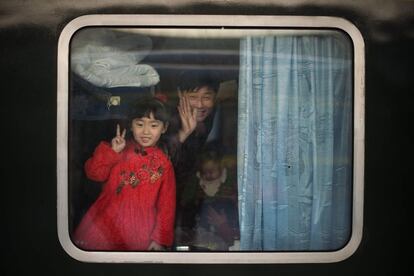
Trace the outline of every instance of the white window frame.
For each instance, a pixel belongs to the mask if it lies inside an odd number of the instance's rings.
[[[57,224],[59,241],[66,252],[72,257],[80,261],[88,262],[129,263],[323,263],[336,262],[346,259],[356,251],[362,239],[363,220],[364,170],[365,94],[365,69],[364,40],[358,29],[351,23],[343,18],[333,17],[307,16],[260,16],[222,15],[88,15],[79,17],[68,23],[62,31],[58,43],[57,110]],[[353,44],[353,67],[354,71],[353,88],[354,95],[353,112],[354,117],[353,126],[353,171],[352,234],[348,243],[342,248],[336,251],[322,252],[311,251],[301,252],[158,252],[109,252],[87,251],[81,250],[73,244],[69,236],[68,201],[68,166],[69,88],[69,75],[70,41],[75,32],[85,27],[94,26],[123,27],[188,27],[224,28],[229,27],[234,28],[253,27],[259,29],[263,27],[269,28],[331,28],[340,30],[348,34]]]

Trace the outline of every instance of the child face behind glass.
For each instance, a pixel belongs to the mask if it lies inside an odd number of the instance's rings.
[[[162,121],[155,119],[152,112],[149,117],[136,118],[132,120],[131,126],[131,130],[135,141],[145,148],[155,146],[163,133],[167,130],[168,125],[164,124]]]
[[[220,164],[221,163],[211,160],[205,162],[204,163],[201,168],[200,173],[200,178],[204,180],[209,181],[215,180],[221,177],[222,171]]]

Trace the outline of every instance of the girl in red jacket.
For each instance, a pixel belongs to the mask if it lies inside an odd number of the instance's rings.
[[[101,194],[84,216],[74,233],[73,238],[76,245],[85,250],[121,250],[126,251],[137,250],[164,250],[173,243],[173,230],[175,215],[175,178],[172,164],[164,153],[157,145],[162,134],[167,130],[169,117],[166,107],[161,101],[153,98],[139,101],[133,106],[130,118],[130,127],[133,138],[129,141],[125,140],[126,130],[121,131],[117,124],[116,135],[110,143],[101,142],[95,150],[92,157],[88,159],[85,165],[86,174],[91,180],[105,182]]]

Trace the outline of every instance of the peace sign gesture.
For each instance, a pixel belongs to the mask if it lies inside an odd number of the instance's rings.
[[[125,137],[126,133],[126,129],[123,130],[121,135],[120,126],[121,125],[117,124],[116,135],[113,139],[112,138],[111,145],[113,150],[118,153],[122,151],[125,148],[126,144]]]
[[[181,121],[181,128],[178,133],[178,137],[180,142],[183,143],[189,135],[193,132],[197,125],[196,114],[197,116],[197,110],[196,108],[192,108],[189,101],[186,96],[181,93],[181,91],[178,92],[179,98],[179,102],[178,109]]]

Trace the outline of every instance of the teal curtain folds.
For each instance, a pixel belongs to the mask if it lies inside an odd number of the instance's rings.
[[[321,35],[286,35],[266,37],[248,37],[241,40],[240,45],[239,112],[238,127],[238,173],[241,250],[278,251],[322,251],[339,249],[349,240],[352,227],[352,144],[353,111],[352,45],[346,36],[340,33],[331,33]]]

